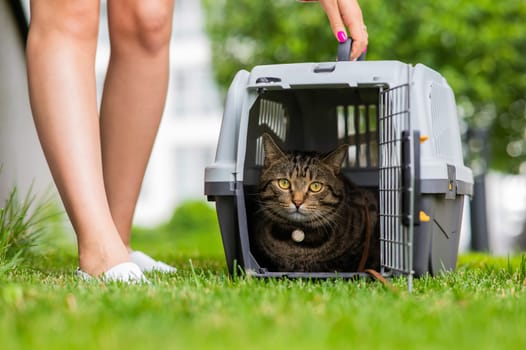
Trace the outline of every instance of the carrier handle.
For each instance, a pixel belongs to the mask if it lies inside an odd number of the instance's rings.
[[[352,45],[352,40],[349,36],[346,41],[338,44],[337,61],[350,61],[350,57]],[[356,60],[361,61],[365,60],[366,53],[364,51]]]

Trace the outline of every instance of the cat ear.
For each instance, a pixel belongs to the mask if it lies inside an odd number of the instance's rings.
[[[264,162],[266,167],[270,165],[273,162],[281,158],[286,157],[284,153],[268,133],[264,133],[262,136],[265,158]]]
[[[336,175],[340,173],[343,162],[347,156],[349,145],[345,144],[343,144],[328,154],[323,158],[323,161],[332,168]]]

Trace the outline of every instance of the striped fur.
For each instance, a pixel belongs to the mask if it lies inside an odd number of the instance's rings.
[[[366,266],[372,268],[379,268],[379,255],[377,225],[378,210],[376,196],[372,193],[354,185],[341,174],[341,165],[347,154],[347,146],[341,146],[332,152],[324,155],[313,152],[283,152],[267,133],[263,137],[265,161],[260,180],[258,208],[253,219],[256,223],[254,233],[251,238],[253,250],[259,263],[271,271],[287,271],[328,272],[339,271],[354,272],[362,255],[365,241],[366,211],[371,219],[371,225],[374,229],[371,245],[371,253]],[[290,236],[295,229],[305,232],[304,240],[298,243]],[[314,182],[322,185],[319,191],[317,185],[311,187]]]

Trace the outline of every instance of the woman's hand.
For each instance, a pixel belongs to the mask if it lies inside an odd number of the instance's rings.
[[[346,26],[349,30],[349,35],[353,41],[350,59],[353,60],[357,58],[366,50],[368,42],[368,36],[367,29],[364,23],[362,12],[357,0],[318,0],[328,17],[333,33],[339,42],[344,42],[347,38],[347,33]],[[298,0],[302,2],[310,2],[314,0]]]

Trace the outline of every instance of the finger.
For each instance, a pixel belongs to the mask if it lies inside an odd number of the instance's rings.
[[[353,41],[351,55],[351,61],[357,58],[366,50],[368,42],[368,36],[367,29],[364,23],[363,16],[357,0],[340,0],[338,4],[344,24],[349,28],[349,35]]]
[[[339,42],[344,42],[347,38],[347,33],[340,11],[338,4],[338,0],[319,0],[320,4],[326,13],[330,23],[331,28],[336,38]]]

